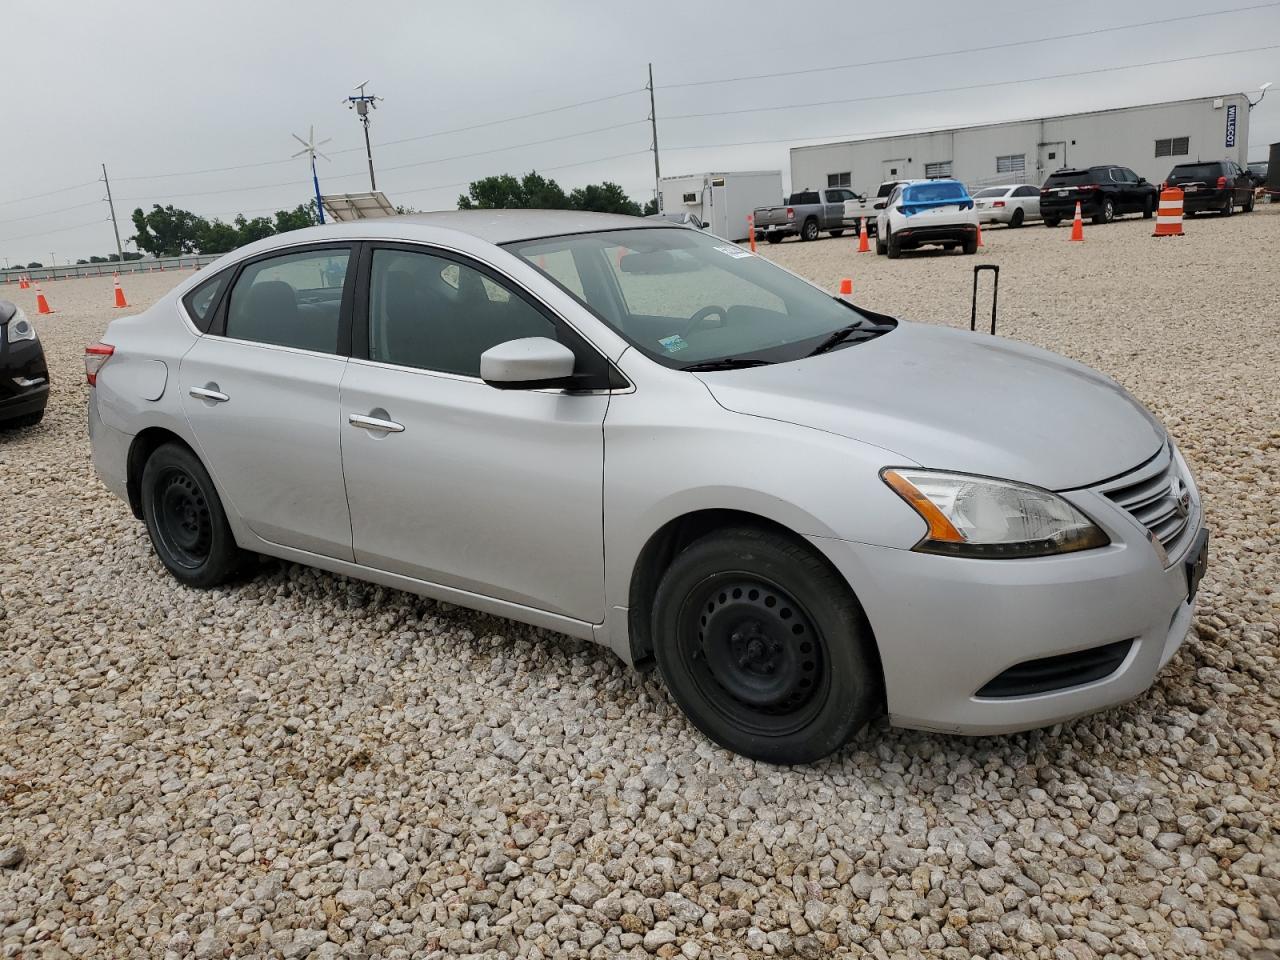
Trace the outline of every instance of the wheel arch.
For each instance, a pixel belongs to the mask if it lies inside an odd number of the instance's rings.
[[[804,536],[782,522],[748,510],[729,508],[705,508],[688,511],[667,521],[650,536],[641,549],[632,567],[628,593],[627,633],[632,663],[639,663],[651,659],[653,650],[651,614],[659,583],[676,555],[694,541],[718,530],[747,527],[763,530],[782,536],[816,553],[848,587],[859,607],[869,642],[869,651],[883,684],[883,672],[876,639],[856,591],[821,548]]]
[[[175,442],[189,450],[197,459],[201,459],[199,454],[186,439],[164,427],[150,426],[139,432],[131,442],[126,463],[126,485],[129,504],[136,518],[142,519],[141,479],[145,464],[155,450],[166,443]]]

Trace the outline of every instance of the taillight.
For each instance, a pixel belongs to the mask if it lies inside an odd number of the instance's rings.
[[[996,208],[1002,208],[1006,206],[1006,202],[1002,200],[998,200],[993,202],[992,206]]]
[[[114,346],[101,343],[95,343],[85,347],[84,361],[87,381],[90,386],[95,386],[97,377],[101,369],[114,352]]]
[[[1079,185],[1076,189],[1081,192],[1093,191],[1099,189],[1098,185]]]
[[[1216,185],[1217,189],[1224,189],[1227,185],[1227,180],[1225,176],[1220,176],[1217,180]]]
[[[794,220],[794,208],[788,207],[786,211],[787,218],[790,220]]]

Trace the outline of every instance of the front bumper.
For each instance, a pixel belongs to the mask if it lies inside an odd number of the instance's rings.
[[[954,558],[825,538],[810,538],[854,586],[876,638],[884,674],[890,720],[893,725],[967,735],[1001,734],[1051,725],[1132,700],[1147,690],[1184,640],[1192,621],[1195,603],[1189,600],[1185,562],[1196,538],[1190,537],[1167,567],[1136,523],[1105,523],[1087,491],[1077,498],[1113,539],[1109,547],[1060,556],[1022,560],[979,560]],[[1131,640],[1121,663],[1106,676],[1064,688],[1023,696],[979,696],[978,691],[1010,668],[1030,661],[1088,650]]]
[[[20,341],[16,343],[3,343],[4,330],[0,328],[0,422],[38,412],[46,408],[49,391],[49,375],[42,346],[39,341]]]

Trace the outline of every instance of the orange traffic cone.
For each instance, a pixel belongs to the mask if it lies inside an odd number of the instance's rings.
[[[29,289],[30,285],[27,277],[24,275],[19,278],[19,289]]]
[[[754,223],[754,214],[750,212],[747,216],[747,223],[749,238],[749,248],[752,253],[757,252],[756,237],[756,233]]]
[[[1183,191],[1177,187],[1162,189],[1160,194],[1154,233],[1154,237],[1171,236],[1183,236]]]
[[[859,239],[857,252],[870,252],[865,217],[860,218]]]
[[[1077,200],[1075,211],[1070,241],[1084,241],[1081,207],[1080,202]]]
[[[119,281],[118,274],[113,275],[114,293],[114,308],[120,308],[129,307]]]
[[[853,292],[853,284],[851,278],[842,278],[840,282],[839,293],[842,296],[851,296]]]
[[[984,245],[982,237],[982,233],[980,223],[977,226],[977,240],[976,247],[983,247]]]
[[[37,313],[42,314],[50,314],[54,312],[50,306],[38,283],[36,288]]]

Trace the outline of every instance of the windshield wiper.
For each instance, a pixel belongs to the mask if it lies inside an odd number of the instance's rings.
[[[829,351],[844,342],[853,334],[866,329],[860,320],[859,322],[840,328],[833,332],[813,349],[807,356],[815,356]]]
[[[728,370],[769,365],[770,362],[758,358],[734,357],[730,356],[722,358],[697,362],[688,365],[681,368],[682,370],[695,372],[702,371],[709,371]]]

